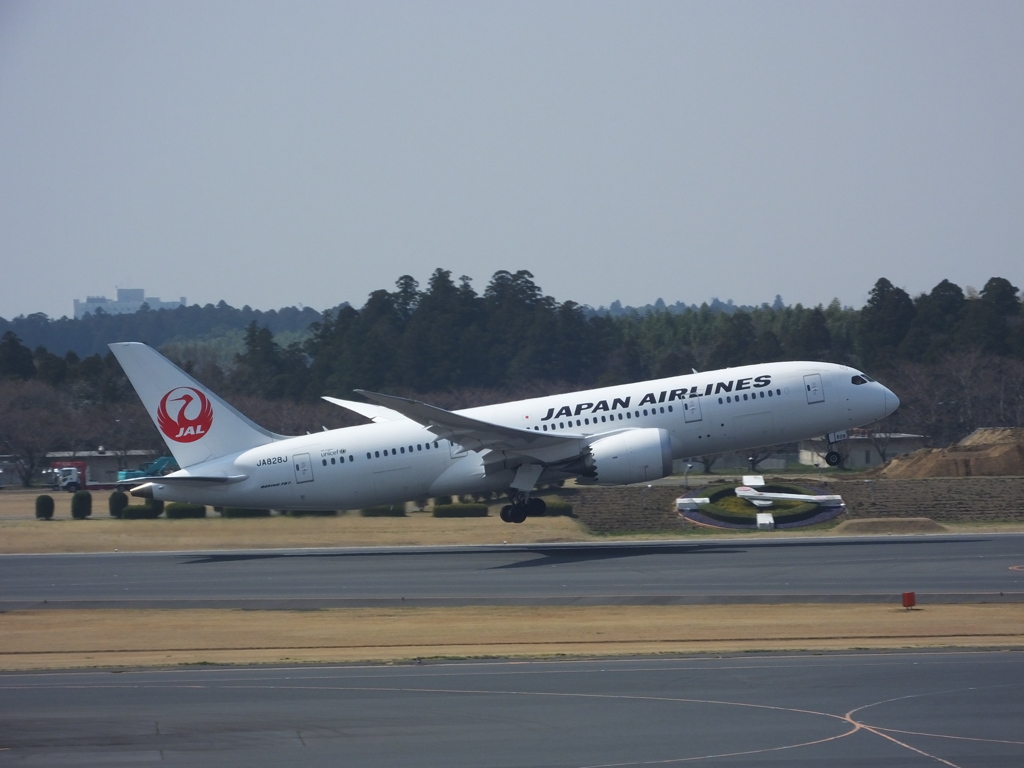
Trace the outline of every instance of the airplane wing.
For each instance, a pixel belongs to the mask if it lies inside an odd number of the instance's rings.
[[[397,411],[380,405],[345,400],[327,396],[321,398],[331,403],[353,411],[375,422],[396,421],[408,421],[408,417]]]
[[[457,444],[467,450],[479,452],[490,450],[532,458],[545,463],[570,459],[580,455],[585,449],[588,441],[584,435],[568,433],[542,433],[493,423],[469,417],[415,400],[361,390],[355,391],[422,425],[439,437]]]

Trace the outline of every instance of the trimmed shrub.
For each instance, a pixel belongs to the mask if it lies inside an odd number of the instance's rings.
[[[324,517],[335,516],[338,514],[337,510],[290,510],[285,513],[291,517],[302,517],[307,516]]]
[[[145,503],[147,507],[148,507],[156,511],[154,517],[158,517],[163,511],[165,502],[161,500],[151,499],[147,499]]]
[[[156,519],[161,513],[163,509],[157,509],[148,505],[128,505],[121,510],[120,519],[125,520]]]
[[[268,509],[260,509],[229,507],[224,507],[221,513],[223,517],[230,518],[247,518],[270,517],[272,512]]]
[[[560,499],[546,499],[546,509],[545,516],[573,516],[572,505]]]
[[[71,500],[71,514],[74,519],[83,519],[88,518],[91,514],[92,509],[91,505],[92,499],[90,491],[80,490],[74,493]]]
[[[405,517],[406,515],[404,504],[396,505],[384,505],[365,508],[360,510],[360,515],[364,517]]]
[[[48,520],[52,519],[55,505],[52,497],[44,494],[36,497],[35,504],[35,516],[37,519]]]
[[[441,506],[451,505],[453,502],[452,496],[439,496],[434,499],[435,505],[443,505]]]
[[[206,518],[206,507],[202,505],[190,503],[173,502],[165,505],[164,509],[167,519]]]
[[[470,504],[441,504],[435,505],[433,512],[433,516],[437,518],[455,518],[478,517],[488,517],[488,505],[480,503],[472,503]]]
[[[124,508],[128,506],[129,502],[128,495],[121,491],[117,490],[112,492],[108,500],[108,507],[111,518],[120,518]]]

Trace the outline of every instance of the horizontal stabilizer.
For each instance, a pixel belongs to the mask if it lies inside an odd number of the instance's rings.
[[[170,475],[136,479],[132,481],[139,484],[133,486],[130,491],[130,495],[141,498],[154,498],[153,489],[155,485],[167,485],[180,488],[189,486],[200,487],[206,487],[217,484],[232,484],[244,481],[249,476],[242,474],[229,476]]]
[[[247,479],[248,475],[242,474],[237,475],[225,476],[174,475],[134,478],[131,483],[140,485],[150,483],[183,484],[195,483],[204,484],[218,483],[223,484],[231,484],[241,482]]]

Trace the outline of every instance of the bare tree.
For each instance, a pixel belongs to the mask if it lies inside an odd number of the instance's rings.
[[[53,388],[36,380],[0,382],[0,443],[13,457],[21,483],[25,487],[30,487],[33,476],[44,464],[47,453],[59,447],[66,438],[69,414],[63,412],[59,398]]]
[[[752,472],[756,472],[760,463],[769,458],[777,452],[779,446],[775,445],[763,446],[759,448],[751,450],[747,452],[748,460],[750,464],[750,468]]]
[[[710,455],[705,455],[697,457],[697,460],[702,464],[702,474],[711,474],[712,467],[722,455],[718,454],[712,454]]]

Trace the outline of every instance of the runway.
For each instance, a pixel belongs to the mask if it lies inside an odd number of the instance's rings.
[[[657,543],[616,543],[381,549],[270,550],[239,552],[0,556],[0,610],[73,607],[238,607],[276,609],[336,607],[502,605],[572,605],[833,602],[890,602],[906,591],[916,591],[919,602],[1024,602],[1024,534],[770,540],[703,540]]]
[[[1024,653],[1017,651],[773,654],[710,657],[617,658],[592,661],[451,662],[384,666],[315,666],[22,673],[0,674],[0,765],[95,766],[158,764],[190,766],[572,766],[707,765],[1018,766],[1024,759]],[[294,609],[342,606],[437,605],[594,605],[825,602],[897,602],[902,591],[917,591],[920,603],[1024,601],[1024,538],[1021,534],[847,539],[738,540],[365,550],[353,549],[0,557],[0,609],[236,607]]]
[[[0,764],[48,767],[159,764],[169,766],[418,766],[498,768],[671,765],[786,766],[952,766],[956,768],[1018,766],[1024,761],[1024,658],[1020,652],[920,653],[743,656],[720,658],[667,658],[587,661],[450,663],[392,667],[295,667],[0,675]]]

